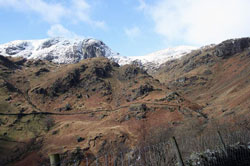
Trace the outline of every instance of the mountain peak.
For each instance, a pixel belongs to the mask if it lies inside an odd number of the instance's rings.
[[[19,57],[23,57],[29,59],[43,59],[51,61],[57,63],[76,63],[83,59],[95,57],[108,57],[117,54],[117,53],[112,52],[110,48],[105,45],[102,41],[90,38],[91,39],[77,39],[55,38],[47,38],[49,39],[35,40],[18,40],[7,43],[0,46],[0,54],[7,56]]]
[[[58,37],[52,38],[37,40],[18,40],[14,41],[4,44],[0,45],[0,54],[6,56],[19,57],[23,57],[27,59],[39,59],[51,61],[55,63],[76,63],[83,59],[91,58],[96,57],[105,57],[114,61],[122,65],[134,63],[139,64],[146,69],[158,68],[161,64],[173,59],[176,59],[191,52],[193,50],[197,48],[189,46],[181,46],[173,48],[164,49],[144,56],[126,57],[120,55],[120,54],[113,51],[103,42],[99,40],[91,38],[85,39],[78,38],[74,39],[70,39]]]

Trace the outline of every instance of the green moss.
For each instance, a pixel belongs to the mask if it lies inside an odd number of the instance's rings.
[[[0,136],[3,138],[13,141],[23,141],[31,139],[44,134],[48,132],[48,125],[51,128],[53,124],[52,123],[48,124],[48,116],[36,115],[29,115],[22,117],[18,118],[17,116],[6,116],[0,117],[1,125]],[[6,133],[8,134],[3,134]]]

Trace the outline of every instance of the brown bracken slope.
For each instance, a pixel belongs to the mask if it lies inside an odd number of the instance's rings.
[[[249,116],[250,110],[250,38],[242,38],[240,39],[228,40],[216,45],[208,46],[194,51],[188,55],[178,60],[171,61],[164,64],[158,72],[153,76],[167,85],[190,99],[203,106],[203,112],[207,114],[211,118],[231,118],[229,117],[244,115],[245,117]]]
[[[126,65],[121,67],[105,58],[96,58],[84,60],[77,64],[61,65],[55,64],[47,61],[35,60],[27,60],[20,58],[11,58],[0,56],[0,91],[1,95],[0,102],[0,149],[1,165],[40,165],[48,163],[48,154],[53,153],[57,153],[64,154],[65,159],[75,157],[72,154],[76,153],[85,154],[92,156],[109,151],[116,151],[137,146],[141,141],[147,132],[162,126],[166,128],[171,128],[184,125],[184,121],[197,121],[204,124],[207,120],[206,116],[200,111],[202,107],[168,88],[141,69],[133,65]]]

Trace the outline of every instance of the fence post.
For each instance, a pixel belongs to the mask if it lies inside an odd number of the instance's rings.
[[[227,157],[228,154],[227,153],[226,146],[221,135],[220,131],[217,131],[217,133],[219,137],[221,143],[223,147],[223,151],[224,151]]]
[[[172,141],[174,146],[176,150],[177,159],[179,164],[179,166],[185,166],[180,152],[179,147],[175,138],[176,137],[172,137]]]
[[[118,166],[117,161],[117,157],[115,157],[114,160],[114,166]]]
[[[49,155],[50,161],[50,165],[53,166],[60,166],[60,158],[59,154],[51,154]]]
[[[96,161],[96,166],[99,166],[99,161],[97,156]]]
[[[88,158],[86,156],[86,166],[88,166]]]
[[[108,166],[108,157],[106,153],[105,158],[105,166]]]

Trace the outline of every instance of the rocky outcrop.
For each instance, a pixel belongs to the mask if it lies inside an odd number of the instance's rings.
[[[49,72],[49,69],[42,67],[44,68],[41,68],[36,72],[35,73],[36,76],[39,76],[43,73]]]
[[[21,67],[19,66],[18,65],[18,64],[10,60],[8,60],[10,59],[1,55],[0,56],[0,65],[4,66],[9,69],[17,69]]]
[[[80,77],[80,71],[77,69],[73,70],[72,72],[68,73],[68,75],[66,77],[57,79],[52,85],[50,89],[51,95],[54,96],[58,93],[63,93],[67,91],[69,89],[75,86],[79,83]]]
[[[126,119],[127,117],[131,118],[129,117],[134,117],[138,120],[146,118],[146,114],[148,110],[149,112],[149,108],[145,105],[147,104],[141,103],[139,104],[132,104],[129,108],[130,114],[126,115],[128,116],[124,118]]]
[[[142,69],[135,65],[124,65],[126,66],[122,66],[120,76],[119,74],[119,79],[122,80],[129,80],[134,78],[139,74],[146,74],[146,71]]]
[[[250,47],[250,38],[242,38],[238,39],[235,39],[227,40],[216,46],[216,50],[214,52],[215,55],[219,57],[226,58],[231,56],[237,53],[239,53]]]
[[[137,98],[141,96],[145,95],[154,90],[153,86],[149,84],[145,84],[143,85],[142,85],[138,88],[132,90],[132,92],[136,95],[133,97]]]

